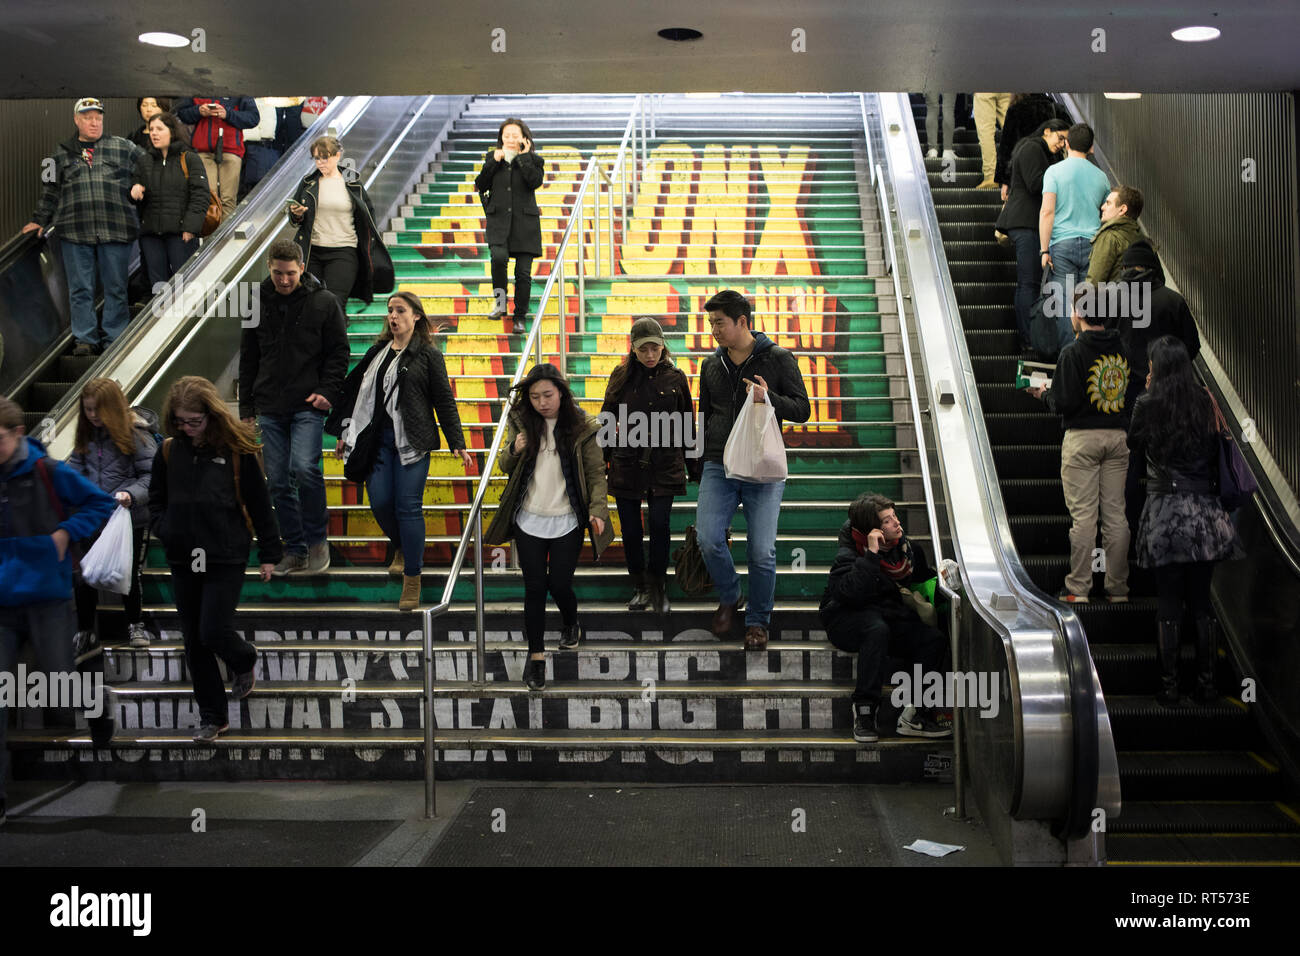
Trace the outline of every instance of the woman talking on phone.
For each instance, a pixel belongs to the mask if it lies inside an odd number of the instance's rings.
[[[533,259],[542,254],[540,213],[535,194],[545,179],[544,162],[535,151],[531,131],[523,120],[512,117],[505,120],[499,128],[496,147],[488,152],[474,183],[486,214],[486,237],[491,259],[491,272],[495,303],[490,318],[502,317],[506,311],[507,268],[509,258],[515,258],[513,332],[526,333],[531,293],[531,270]]]

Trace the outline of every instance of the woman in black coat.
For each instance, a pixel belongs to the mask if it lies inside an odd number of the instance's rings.
[[[1133,406],[1127,442],[1133,454],[1145,456],[1147,471],[1147,495],[1140,517],[1136,550],[1138,566],[1154,568],[1158,601],[1158,649],[1162,686],[1155,700],[1166,707],[1179,702],[1177,663],[1184,611],[1190,608],[1195,623],[1197,654],[1197,699],[1206,704],[1218,698],[1215,680],[1216,639],[1210,604],[1210,587],[1215,563],[1232,555],[1237,536],[1231,519],[1217,497],[1219,442],[1212,398],[1197,381],[1186,346],[1176,337],[1166,334],[1148,345],[1150,364],[1147,390]]]
[[[1010,163],[1015,147],[1023,137],[1030,135],[1049,119],[1061,119],[1069,123],[1071,119],[1067,110],[1045,93],[1016,93],[1009,104],[998,142],[994,181],[1001,185],[1003,202],[1008,198],[1011,174]]]
[[[346,317],[348,297],[357,298],[369,305],[376,294],[391,293],[395,283],[394,268],[375,221],[373,204],[355,171],[338,166],[344,152],[338,139],[322,135],[311,144],[311,152],[317,168],[302,180],[288,209],[289,221],[298,227],[294,240],[303,249],[305,269],[316,277],[338,299]]]
[[[631,335],[632,350],[609,378],[601,414],[604,457],[609,466],[608,493],[616,498],[627,565],[634,589],[628,610],[650,609],[662,614],[671,610],[665,591],[670,542],[670,517],[673,498],[686,492],[685,443],[691,439],[687,422],[693,423],[693,406],[687,377],[672,364],[660,324],[652,318],[639,318],[633,325]],[[641,504],[644,498],[649,504],[650,558],[648,572],[642,549],[643,531]],[[669,434],[665,436],[654,422],[669,421]]]
[[[141,254],[151,285],[167,281],[196,251],[210,199],[210,191],[204,166],[198,154],[189,146],[182,126],[172,113],[153,115],[147,126],[151,142],[149,147],[136,163],[130,195],[139,205]]]
[[[484,165],[474,181],[486,214],[486,239],[489,247],[495,303],[490,318],[502,317],[506,311],[507,266],[510,256],[515,258],[513,329],[515,333],[525,333],[531,295],[531,268],[533,259],[542,254],[540,212],[534,192],[543,184],[545,176],[544,162],[535,151],[531,131],[521,119],[511,117],[505,120],[499,128],[496,148],[486,153]]]
[[[345,461],[345,478],[365,484],[373,513],[396,553],[389,570],[390,575],[404,579],[399,609],[416,609],[420,600],[420,579],[426,538],[423,511],[423,493],[430,466],[430,452],[440,447],[439,424],[453,453],[461,458],[468,473],[474,461],[466,446],[442,354],[433,344],[431,327],[418,296],[402,290],[389,297],[387,323],[377,342],[357,364],[345,380],[342,397],[325,424],[325,432],[341,437],[334,453]]]

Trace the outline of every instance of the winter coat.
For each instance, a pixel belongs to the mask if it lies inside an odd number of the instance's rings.
[[[240,495],[236,496],[231,452],[208,445],[196,446],[185,435],[172,439],[169,453],[160,445],[153,459],[149,508],[152,533],[164,546],[168,563],[191,566],[197,549],[202,549],[206,564],[247,565],[252,539],[244,513],[245,508],[258,537],[259,564],[279,562],[283,557],[283,549],[264,474],[256,453],[240,454]]]
[[[316,392],[334,404],[338,404],[350,357],[344,317],[337,300],[313,275],[304,272],[297,290],[286,296],[277,292],[270,277],[260,287],[260,322],[242,331],[240,361],[239,413],[242,419],[262,414],[289,416],[309,408],[305,398]]]
[[[110,242],[131,242],[138,237],[138,225],[134,205],[129,195],[136,163],[142,152],[139,147],[124,138],[106,135],[93,144],[84,144],[75,136],[57,146],[54,157],[54,180],[45,184],[32,220],[45,229],[54,224],[59,240],[87,244]],[[83,146],[91,146],[95,149],[90,166],[83,158]]]
[[[917,612],[900,596],[899,587],[926,581],[937,574],[929,565],[923,547],[905,537],[892,550],[873,553],[867,550],[859,556],[852,534],[852,523],[846,520],[840,529],[837,554],[832,564],[819,610],[823,626],[829,629],[849,614],[867,608],[876,608],[887,623],[906,620],[913,623],[919,619]],[[905,580],[894,580],[881,569],[881,559],[898,551],[902,545],[905,540],[912,548],[912,572]]]
[[[205,168],[200,156],[188,147],[173,143],[168,146],[166,154],[151,145],[137,161],[132,183],[145,186],[144,198],[138,203],[142,234],[165,235],[187,232],[200,236],[211,195]],[[185,155],[185,170],[181,164],[181,155]]]
[[[609,464],[608,493],[616,498],[641,498],[645,496],[677,496],[686,492],[686,442],[693,440],[693,404],[687,377],[666,358],[649,370],[637,359],[629,359],[630,367],[622,388],[616,393],[606,390],[601,416],[608,416],[603,450],[605,461]],[[634,413],[645,423],[642,441],[637,435]],[[620,419],[627,425],[627,435],[621,434],[617,426]],[[666,430],[658,423],[666,413],[669,424]]]
[[[1061,158],[1049,149],[1045,140],[1041,136],[1033,139],[1026,139],[1016,150],[1011,161],[1010,187],[1007,200],[997,220],[996,228],[1004,232],[1017,228],[1031,228],[1038,231],[1043,195],[1043,178],[1047,169]]]
[[[180,121],[194,127],[192,142],[193,148],[200,153],[215,153],[219,143],[223,155],[243,157],[245,150],[243,130],[257,126],[261,119],[254,99],[250,97],[191,97],[180,100],[173,111]],[[200,116],[199,107],[209,103],[218,103],[225,107],[227,114],[225,119]]]
[[[438,432],[439,424],[451,450],[458,451],[467,447],[462,431],[455,399],[441,351],[414,337],[396,360],[398,364],[397,381],[398,405],[410,447],[422,452],[438,450],[441,446]],[[352,416],[364,375],[373,361],[381,361],[384,350],[390,348],[390,342],[384,341],[372,346],[344,380],[341,397],[325,423],[326,434],[342,435],[344,421]]]
[[[486,217],[486,240],[489,245],[505,246],[511,254],[542,255],[540,212],[534,192],[543,185],[545,177],[545,163],[536,152],[519,153],[512,162],[497,161],[493,156],[494,150],[489,150],[482,168],[475,180],[475,189],[479,193]]]
[[[85,541],[99,532],[117,505],[110,496],[63,463],[48,457],[42,444],[33,438],[22,437],[11,459],[0,467],[0,607],[19,607],[51,601],[70,600],[73,595],[73,556],[68,552],[60,561],[51,535],[58,529],[66,530],[71,542]],[[57,509],[35,465],[39,459],[46,459],[50,484],[60,505]]]
[[[1114,281],[1119,279],[1122,271],[1121,260],[1123,253],[1142,233],[1137,221],[1127,216],[1121,215],[1102,223],[1099,229],[1092,239],[1087,279],[1091,283]]]
[[[1050,411],[1063,417],[1063,429],[1126,429],[1128,424],[1128,409],[1126,398],[1129,375],[1129,367],[1118,329],[1107,329],[1100,331],[1086,330],[1060,352],[1050,387],[1042,394]]]
[[[586,421],[570,449],[562,449],[561,464],[565,474],[569,499],[581,527],[586,527],[591,535],[593,549],[596,559],[613,540],[613,530],[609,515],[604,459],[597,437],[600,429],[599,420],[586,415]],[[514,517],[525,496],[532,476],[535,459],[514,452],[514,443],[522,428],[513,413],[508,419],[508,434],[498,458],[502,470],[510,476],[499,502],[497,511],[484,536],[484,544],[499,545],[514,538],[516,531]],[[601,517],[605,529],[598,536],[590,524],[590,517]]]
[[[1157,262],[1153,269],[1143,271],[1127,268],[1121,272],[1120,281],[1131,282],[1150,282],[1150,289],[1141,293],[1149,311],[1143,326],[1136,326],[1133,315],[1127,314],[1120,320],[1119,331],[1130,366],[1130,384],[1128,402],[1130,409],[1145,390],[1145,381],[1149,366],[1147,350],[1150,342],[1164,335],[1172,335],[1180,339],[1186,347],[1193,362],[1199,353],[1200,341],[1197,327],[1184,298],[1178,293],[1166,287],[1164,271]],[[1130,293],[1130,302],[1134,301],[1134,294]]]
[[[721,462],[726,442],[745,399],[746,391],[745,379],[757,381],[756,375],[763,377],[769,389],[767,399],[774,407],[779,428],[782,421],[807,422],[811,414],[811,408],[797,362],[789,351],[777,346],[763,332],[754,332],[755,344],[750,356],[737,368],[733,365],[724,347],[720,347],[702,363],[700,370],[699,417],[704,434],[703,462]]]
[[[352,201],[354,229],[357,237],[357,275],[348,297],[359,299],[368,304],[372,302],[375,294],[387,294],[393,290],[395,281],[394,266],[375,222],[373,204],[358,176],[353,170],[339,170],[345,181],[345,188]],[[304,251],[304,264],[310,262],[313,229],[319,198],[320,171],[313,171],[300,182],[294,197],[295,202],[308,208],[300,219],[289,214],[290,222],[298,226],[294,239]]]
[[[158,445],[150,428],[138,416],[133,423],[135,450],[132,455],[125,455],[119,450],[106,429],[98,428],[88,443],[85,453],[73,451],[65,463],[111,496],[124,491],[132,496],[131,512],[133,527],[145,527],[148,522],[148,505],[153,459]]]
[[[1008,108],[1002,127],[997,152],[997,158],[994,178],[997,183],[1011,186],[1011,159],[1016,146],[1023,137],[1030,136],[1047,120],[1058,118],[1070,123],[1074,122],[1067,110],[1046,94],[1034,93],[1021,98]]]

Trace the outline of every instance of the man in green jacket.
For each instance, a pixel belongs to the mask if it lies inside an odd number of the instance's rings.
[[[1110,282],[1118,281],[1121,272],[1120,261],[1127,248],[1142,235],[1137,222],[1143,207],[1142,193],[1134,187],[1121,185],[1109,193],[1101,207],[1101,225],[1092,240],[1087,278],[1088,283]]]

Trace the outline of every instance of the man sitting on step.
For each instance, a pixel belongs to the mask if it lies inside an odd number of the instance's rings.
[[[924,673],[947,674],[951,663],[947,638],[936,628],[935,608],[908,587],[935,577],[922,548],[906,537],[892,501],[880,494],[862,493],[849,506],[848,519],[840,529],[838,550],[819,609],[829,640],[837,649],[858,654],[857,682],[852,699],[855,741],[873,742],[879,739],[876,722],[890,659],[900,659],[906,669],[919,662]],[[951,735],[951,723],[941,722],[933,709],[906,706],[896,725],[898,735],[943,738]]]

